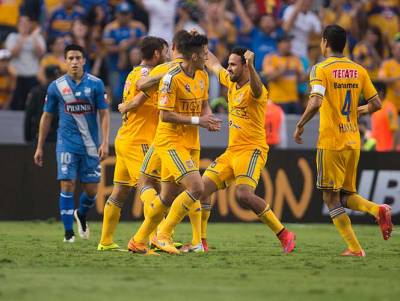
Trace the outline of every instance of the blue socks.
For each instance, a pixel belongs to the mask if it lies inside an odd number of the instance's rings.
[[[61,192],[60,195],[59,200],[59,204],[61,217],[62,223],[63,221],[65,231],[72,231],[73,227],[74,215],[73,217],[74,209],[74,202],[73,193],[63,192]]]
[[[85,217],[90,209],[90,208],[94,207],[96,199],[96,195],[92,198],[91,198],[84,192],[83,192],[80,197],[80,203],[78,211],[79,215]]]

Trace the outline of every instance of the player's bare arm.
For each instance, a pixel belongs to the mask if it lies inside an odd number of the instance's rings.
[[[223,68],[216,56],[210,51],[208,49],[207,55],[207,59],[205,62],[206,67],[217,76],[218,76],[221,69],[223,69]]]
[[[148,98],[148,96],[142,92],[141,92],[136,95],[130,100],[124,102],[118,105],[118,109],[121,114],[124,114],[130,111],[134,111],[138,109],[141,105],[143,105]]]
[[[258,98],[261,96],[262,92],[263,85],[261,80],[254,66],[254,53],[251,51],[247,50],[244,55],[248,69],[249,69],[249,78],[251,90],[254,97]]]
[[[358,115],[371,114],[381,109],[382,105],[381,101],[379,97],[380,96],[376,96],[368,102],[369,103],[358,107],[357,110]]]
[[[188,116],[184,115],[171,111],[161,110],[160,113],[160,117],[163,122],[190,125],[197,125],[204,128],[216,128],[220,127],[221,121],[222,123],[221,119],[216,118],[212,115],[203,115],[199,117],[195,116]]]
[[[136,85],[137,89],[142,91],[145,92],[152,88],[152,87],[157,86],[162,78],[165,74],[159,74],[161,75],[151,76],[147,76],[139,79],[136,83]]]
[[[303,143],[301,136],[304,130],[304,127],[307,122],[312,119],[319,110],[322,104],[322,98],[319,96],[315,95],[311,97],[310,97],[305,111],[298,122],[296,126],[295,133],[294,131],[293,137],[296,143],[301,144]]]
[[[101,109],[103,110],[99,110],[100,119],[100,123],[102,132],[102,142],[99,148],[99,157],[100,161],[104,160],[108,155],[109,151],[109,138],[110,118],[110,114],[108,110],[109,109]]]
[[[44,112],[41,117],[39,128],[38,142],[36,150],[34,156],[34,160],[35,164],[41,167],[43,166],[43,147],[50,129],[51,123],[53,118],[53,114],[46,112]]]

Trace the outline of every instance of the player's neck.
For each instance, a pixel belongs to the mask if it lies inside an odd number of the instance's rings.
[[[237,88],[238,89],[239,89],[249,82],[249,75],[244,75],[236,82]]]
[[[339,52],[337,52],[329,51],[328,54],[328,58],[333,57],[340,58],[344,57],[344,54]]]
[[[189,62],[188,61],[184,61],[181,63],[181,67],[183,71],[184,71],[186,75],[192,78],[194,77],[196,70],[193,65]]]
[[[79,84],[84,74],[84,73],[82,70],[81,72],[75,73],[68,73],[68,74],[72,80],[73,80],[78,84]]]
[[[157,64],[152,60],[142,60],[140,64],[142,66],[153,67]]]
[[[172,58],[173,60],[177,59],[181,59],[183,57],[181,53],[176,51],[173,51]]]

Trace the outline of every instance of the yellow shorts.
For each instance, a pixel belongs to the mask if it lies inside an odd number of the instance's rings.
[[[268,150],[253,148],[237,149],[233,150],[228,148],[225,152],[209,165],[203,175],[208,177],[217,185],[218,189],[224,189],[234,182],[236,185],[245,184],[250,186],[256,189],[261,172],[267,161]]]
[[[142,166],[140,172],[146,176],[154,179],[159,180],[161,179],[161,159],[158,153],[153,145],[149,148],[149,149],[144,158]]]
[[[345,150],[339,151],[331,150],[317,149],[317,154],[316,158],[317,164],[317,188],[322,189],[352,193],[356,193],[356,182],[357,168],[360,155],[360,150]]]
[[[161,182],[175,182],[179,183],[182,178],[189,173],[200,170],[199,169],[200,151],[195,149],[188,149],[184,147],[179,147],[172,149],[162,147],[156,148],[156,152],[159,157],[161,161]]]
[[[123,185],[132,186],[136,186],[139,178],[140,170],[144,157],[148,149],[148,144],[136,145],[126,145],[116,140],[115,142],[116,162],[114,174],[114,183],[118,183]]]

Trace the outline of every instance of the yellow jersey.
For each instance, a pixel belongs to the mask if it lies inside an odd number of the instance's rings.
[[[369,101],[378,94],[370,79],[367,72],[364,68],[345,57],[331,57],[313,67],[310,74],[311,96],[317,95],[323,98],[322,105],[320,109],[320,120],[318,144],[318,149],[337,150],[360,149],[360,136],[358,128],[358,120],[357,109],[359,99],[362,93],[366,101]]]
[[[268,82],[269,99],[271,99],[275,103],[283,103],[298,102],[298,91],[297,87],[298,81],[298,75],[304,72],[303,66],[299,58],[295,56],[283,56],[275,54],[272,54],[265,57],[263,64],[263,69],[264,73],[271,73],[278,70],[283,66],[286,66],[284,74],[281,76],[273,80]]]
[[[158,112],[156,104],[151,98],[134,111],[131,111],[124,114],[122,124],[118,131],[116,139],[118,139],[120,143],[124,143],[132,145],[147,144],[151,144],[153,140],[158,122]],[[141,65],[136,67],[131,71],[126,80],[123,95],[123,102],[133,100],[131,99],[141,91],[136,88],[136,83],[140,78],[145,77],[149,74],[151,68]]]
[[[4,1],[0,1],[0,24],[3,25],[11,26],[15,27],[17,25],[19,16],[19,8],[22,3],[22,0],[2,0]]]
[[[268,94],[267,89],[263,86],[261,97],[255,98],[252,93],[249,81],[238,90],[236,82],[232,82],[226,69],[221,69],[218,76],[220,83],[228,88],[228,92],[229,132],[229,137],[228,148],[233,148],[237,147],[242,148],[246,146],[252,146],[264,148],[268,148],[266,141],[266,136],[264,124],[265,113]]]
[[[392,78],[399,78],[400,76],[400,61],[399,63],[395,58],[384,61],[380,68],[379,72],[378,77],[382,76]],[[400,80],[396,80],[398,81],[393,82],[390,84],[386,85],[387,89],[385,98],[393,103],[400,112]]]
[[[173,68],[165,75],[160,83],[159,89],[158,110],[172,111],[187,116],[200,116],[202,112],[203,102],[208,101],[208,96],[209,80],[207,72],[203,70],[197,70],[192,78],[183,71],[180,64]],[[187,125],[164,122],[160,120],[157,130],[156,136],[153,143],[157,147],[173,147],[179,145],[183,146],[189,149],[200,149],[199,127],[195,125]]]

